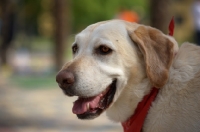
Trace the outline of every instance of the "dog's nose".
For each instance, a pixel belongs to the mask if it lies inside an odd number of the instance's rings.
[[[66,71],[62,70],[64,71],[61,71],[57,74],[56,79],[57,82],[62,89],[65,89],[69,86],[73,84],[75,80],[74,81],[74,76],[72,72]]]

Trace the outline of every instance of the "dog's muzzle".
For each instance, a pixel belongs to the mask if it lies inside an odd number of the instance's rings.
[[[78,98],[74,103],[74,105],[72,109],[73,113],[76,114],[79,119],[93,119],[97,117],[105,110],[109,107],[113,100],[116,90],[117,79],[113,79],[113,81],[106,87],[104,91],[103,91],[97,95],[89,97],[78,96],[76,92],[75,91],[73,87],[75,84],[75,77],[73,73],[69,71],[65,70],[63,70],[59,72],[56,77],[56,80],[59,86],[63,91],[66,95],[71,96],[77,96],[79,97]]]

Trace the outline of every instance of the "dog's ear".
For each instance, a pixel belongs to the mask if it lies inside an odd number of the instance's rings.
[[[168,79],[168,73],[170,66],[171,66],[174,54],[174,44],[160,31],[156,29],[150,27],[144,26],[138,26],[137,29],[130,33],[129,33],[131,38],[138,46],[142,53],[143,54],[146,65],[146,69],[147,75],[153,85],[154,86],[158,88],[164,86]]]

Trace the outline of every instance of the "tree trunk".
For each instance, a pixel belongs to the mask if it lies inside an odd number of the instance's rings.
[[[169,10],[170,0],[150,0],[150,15],[151,19],[150,17],[151,26],[156,28],[160,30],[165,33],[167,32],[168,27],[170,20],[170,16],[171,18]]]
[[[11,44],[12,38],[13,40],[14,20],[14,9],[13,4],[9,1],[11,0],[1,0],[0,5],[1,3],[2,15],[2,23],[1,27],[2,31],[2,42],[0,48],[1,65],[6,65],[7,63],[7,53]]]
[[[67,4],[65,3],[69,0],[65,1],[67,0],[54,0],[55,6],[55,56],[56,70],[59,70],[62,66],[64,62],[64,52],[66,47],[65,44],[66,28],[67,23],[65,22],[67,22],[65,18],[67,9]]]

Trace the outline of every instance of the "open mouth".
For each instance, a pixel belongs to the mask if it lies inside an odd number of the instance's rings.
[[[104,91],[96,96],[92,97],[85,98],[81,97],[78,98],[74,103],[74,105],[72,109],[73,113],[76,114],[79,119],[93,119],[100,115],[103,111],[109,107],[113,100],[116,90],[116,86],[117,80],[115,79]]]

